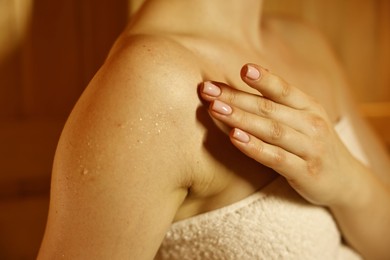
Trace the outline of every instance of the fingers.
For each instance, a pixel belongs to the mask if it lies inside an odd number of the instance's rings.
[[[241,77],[249,86],[259,91],[259,95],[249,93],[237,90],[223,83],[211,82],[204,82],[200,89],[200,94],[205,101],[210,101],[210,114],[215,118],[232,128],[243,129],[242,136],[252,136],[245,152],[249,156],[259,161],[265,160],[262,163],[272,168],[272,159],[265,159],[268,154],[249,154],[256,150],[253,145],[267,148],[270,154],[286,154],[295,158],[303,159],[307,158],[307,153],[312,149],[313,141],[324,132],[325,134],[328,126],[316,107],[318,106],[313,99],[298,89],[290,85],[282,79],[257,65],[251,64],[246,64],[241,71]],[[236,130],[236,137],[240,136]],[[242,144],[246,142],[241,142],[241,148],[243,148]]]
[[[204,82],[200,89],[201,97],[210,102],[217,99],[220,100],[249,112],[254,113],[261,115],[267,115],[283,107],[272,101],[261,96],[238,90],[230,87],[222,83],[216,82]]]
[[[260,140],[254,136],[247,133],[235,127],[231,132],[230,137],[232,143],[242,152],[248,156],[252,158],[258,162],[276,171],[282,175],[288,180],[292,180],[295,179],[304,172],[306,171],[306,164],[304,160],[297,156],[281,148],[267,143]]]
[[[212,102],[217,99],[245,111],[262,117],[266,117],[280,122],[286,124],[288,124],[295,129],[299,130],[303,126],[296,120],[291,121],[291,118],[297,118],[301,116],[301,112],[284,105],[281,105],[271,100],[261,96],[237,90],[230,87],[222,83],[214,82],[204,82],[200,88],[200,96],[207,101]]]
[[[244,81],[251,87],[257,90],[265,97],[276,102],[293,108],[302,110],[310,107],[312,102],[311,98],[297,88],[293,87],[281,78],[271,73],[267,70],[257,65],[253,64],[248,64],[242,67],[241,76]]]
[[[280,122],[287,125],[296,130],[311,135],[315,135],[320,129],[332,127],[322,120],[327,116],[322,107],[312,98],[297,88],[290,85],[284,80],[261,67],[253,64],[246,64],[241,71],[241,77],[249,86],[257,90],[262,95],[257,95],[237,90],[223,83],[211,82],[204,82],[200,89],[202,98],[210,102],[217,99],[248,112]]]
[[[338,142],[330,120],[322,106],[312,98],[282,79],[257,65],[247,64],[241,69],[241,77],[246,84],[258,91],[259,95],[252,94],[235,89],[225,84],[205,82],[200,90],[202,98],[210,102],[209,111],[212,117],[233,129],[230,135],[231,142],[242,152],[253,159],[283,175],[295,190],[310,201],[324,204],[323,194],[333,185],[327,185],[333,181],[327,181],[335,178],[333,164],[334,160],[330,160],[338,157],[337,149],[333,144]]]
[[[239,108],[230,106],[227,104],[219,100],[215,100],[210,106],[210,114],[215,118],[227,125],[233,128],[239,128],[244,130],[259,139],[269,144],[280,147],[285,150],[300,156],[304,156],[306,152],[310,149],[307,139],[304,135],[285,124],[279,122],[279,121],[267,118],[261,117],[255,114],[249,113]]]

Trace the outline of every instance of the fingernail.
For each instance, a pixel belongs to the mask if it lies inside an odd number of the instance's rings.
[[[233,131],[233,133],[232,137],[237,140],[244,143],[248,143],[250,139],[248,134],[243,131],[239,129],[235,128]]]
[[[216,112],[224,115],[228,115],[232,113],[232,108],[228,105],[218,100],[215,100],[212,104],[212,110]]]
[[[256,68],[250,65],[247,65],[246,67],[246,71],[245,76],[250,79],[252,80],[256,80],[260,78],[260,71]]]
[[[217,86],[210,82],[204,82],[203,85],[202,92],[208,95],[216,97],[220,95],[221,93],[221,89]]]

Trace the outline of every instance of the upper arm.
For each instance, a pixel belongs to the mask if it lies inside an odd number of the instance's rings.
[[[177,52],[148,40],[137,40],[126,47],[114,53],[106,62],[94,78],[76,105],[65,127],[59,143],[53,169],[51,203],[47,229],[39,257],[50,259],[63,256],[68,259],[141,259],[153,257],[178,208],[184,199],[187,191],[186,182],[189,177],[185,164],[188,152],[182,149],[187,141],[186,134],[190,130],[193,117],[180,96],[189,94],[184,89],[190,84],[196,85],[197,78],[196,71],[192,66],[180,60]]]

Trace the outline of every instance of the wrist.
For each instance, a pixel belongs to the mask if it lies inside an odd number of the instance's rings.
[[[388,247],[387,242],[390,238],[389,233],[390,224],[389,220],[390,212],[390,192],[389,187],[385,186],[375,174],[368,169],[357,172],[359,178],[349,190],[345,197],[337,203],[333,204],[329,208],[335,219],[346,242],[365,257],[375,259],[388,259],[385,257],[388,253]]]
[[[341,185],[339,198],[332,203],[333,204],[328,205],[331,211],[357,210],[358,211],[366,208],[368,204],[373,203],[375,195],[375,191],[381,186],[374,174],[368,168],[363,165],[359,163],[349,170],[351,177],[345,179]]]

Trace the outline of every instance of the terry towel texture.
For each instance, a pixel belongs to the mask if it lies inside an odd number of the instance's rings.
[[[341,236],[334,219],[330,213],[324,208],[309,204],[294,191],[283,178],[279,177],[261,190],[240,201],[219,209],[195,216],[172,224],[161,246],[156,259],[227,259],[238,259],[242,260],[251,259],[301,259],[352,260],[361,259],[359,255],[342,243]],[[361,149],[347,120],[343,118],[335,128],[348,147],[355,149]],[[364,151],[352,151],[359,159],[365,162]]]

